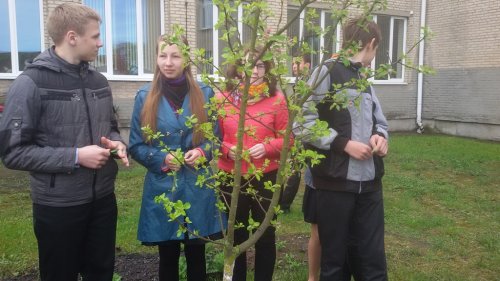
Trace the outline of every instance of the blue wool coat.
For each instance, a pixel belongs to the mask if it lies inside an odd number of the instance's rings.
[[[129,147],[132,158],[148,169],[145,178],[138,230],[138,240],[147,243],[163,242],[173,240],[183,240],[185,235],[177,236],[177,231],[179,226],[177,222],[170,222],[163,205],[154,202],[155,197],[164,193],[173,201],[179,200],[191,203],[191,208],[187,210],[187,215],[193,223],[187,225],[190,230],[197,231],[202,236],[207,236],[218,233],[225,228],[225,220],[216,207],[216,195],[214,191],[206,187],[200,187],[195,185],[198,175],[207,172],[203,169],[195,170],[183,166],[177,173],[177,187],[173,190],[173,178],[161,170],[167,152],[162,150],[156,142],[151,145],[144,142],[143,135],[141,128],[140,117],[144,102],[152,84],[147,84],[140,89],[136,95],[131,124]],[[162,96],[158,109],[157,120],[157,130],[165,135],[162,140],[172,151],[181,148],[184,153],[194,148],[192,144],[192,130],[185,125],[186,117],[192,114],[189,107],[189,95],[186,95],[183,105],[183,113],[177,116],[166,98]],[[215,94],[209,86],[199,83],[206,102]],[[206,148],[209,143],[205,142],[198,146],[205,152],[205,157],[210,161],[212,157],[211,150]],[[189,239],[197,238],[190,235]],[[222,221],[224,226],[220,226]]]

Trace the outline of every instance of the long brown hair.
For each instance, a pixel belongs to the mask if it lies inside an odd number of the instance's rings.
[[[157,122],[158,108],[162,95],[161,79],[162,74],[157,63],[156,64],[151,88],[145,100],[141,113],[141,126],[149,125],[153,132],[157,132]],[[191,72],[191,66],[188,62],[184,68],[183,73],[185,76],[188,84],[189,90],[188,94],[190,99],[190,111],[195,115],[198,120],[198,124],[206,123],[208,119],[204,106],[205,101],[203,93],[201,89]],[[196,124],[193,129],[193,146],[198,146],[204,139],[202,131],[198,130],[198,126]],[[163,35],[158,38],[156,49],[157,56],[161,52],[160,45],[164,40],[165,35]],[[188,47],[188,41],[183,35],[182,39],[183,43]]]

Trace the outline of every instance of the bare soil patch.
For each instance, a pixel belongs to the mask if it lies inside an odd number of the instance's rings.
[[[115,269],[116,273],[121,277],[121,281],[154,281],[158,280],[158,265],[159,259],[157,254],[145,254],[135,253],[133,254],[118,254],[116,258]],[[305,264],[307,261],[307,244],[309,236],[306,234],[300,234],[298,235],[280,235],[277,239],[277,266],[286,266],[287,260],[293,257],[294,261]],[[38,271],[32,270],[28,274],[20,276],[3,279],[3,281],[33,281],[38,280]],[[248,262],[248,269],[254,269],[254,249],[252,248],[247,252]]]

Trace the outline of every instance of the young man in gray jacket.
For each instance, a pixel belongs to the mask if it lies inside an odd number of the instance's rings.
[[[119,134],[113,108],[111,90],[105,77],[89,67],[88,62],[95,59],[102,44],[99,31],[100,17],[94,10],[80,4],[66,3],[56,7],[49,16],[47,29],[55,45],[38,56],[11,85],[8,93],[4,114],[0,122],[0,155],[7,168],[30,171],[34,229],[38,244],[40,277],[42,281],[76,281],[79,275],[85,280],[112,280],[114,268],[117,207],[114,192],[114,183],[118,168],[113,156],[128,165],[126,147]]]
[[[324,156],[320,163],[310,167],[306,176],[306,183],[315,189],[316,217],[321,248],[320,281],[330,281],[351,280],[345,273],[351,271],[355,280],[376,281],[387,281],[387,271],[384,244],[384,220],[382,186],[382,177],[384,173],[383,157],[388,153],[388,125],[382,111],[381,106],[373,88],[367,84],[361,67],[369,66],[374,57],[381,38],[380,30],[376,23],[362,18],[355,18],[345,23],[343,31],[343,49],[348,57],[348,61],[333,59],[315,69],[308,83],[314,88],[314,92],[303,107],[304,124],[295,124],[294,135],[305,137],[304,146]],[[329,135],[315,138],[307,137],[316,120],[327,122]],[[335,100],[345,100],[347,106],[335,106]]]

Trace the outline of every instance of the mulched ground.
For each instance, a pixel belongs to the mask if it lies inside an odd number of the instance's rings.
[[[159,257],[155,254],[129,254],[127,255],[117,255],[115,266],[115,270],[121,277],[121,281],[154,281],[158,280],[157,272]],[[286,254],[293,255],[298,262],[307,263],[307,249],[308,235],[282,235],[278,237],[278,245],[277,265],[279,266]],[[26,275],[4,279],[1,281],[34,281],[38,280],[38,272],[34,271]],[[254,262],[253,260],[254,251],[252,247],[247,253],[249,269],[253,269]]]

